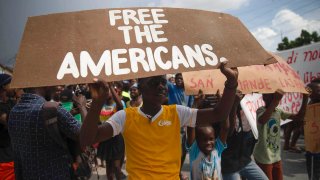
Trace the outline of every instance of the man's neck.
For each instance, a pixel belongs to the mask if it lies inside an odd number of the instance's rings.
[[[157,106],[152,106],[144,104],[143,104],[141,108],[141,111],[146,114],[153,116],[155,116],[161,109],[161,105]]]

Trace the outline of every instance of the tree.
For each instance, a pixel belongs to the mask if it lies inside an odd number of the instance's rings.
[[[312,31],[311,38],[312,36],[312,41],[315,42],[316,42],[320,41],[320,37],[316,31],[314,31],[313,33]]]
[[[281,43],[278,44],[278,48],[277,49],[278,51],[290,49],[297,47],[299,47],[305,45],[313,43],[311,42],[316,42],[320,41],[320,37],[316,31],[314,31],[310,34],[308,31],[304,30],[302,30],[300,36],[301,37],[298,37],[294,40],[288,41],[290,40],[286,37],[283,38]]]

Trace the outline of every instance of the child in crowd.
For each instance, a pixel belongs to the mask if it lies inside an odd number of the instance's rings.
[[[191,145],[189,153],[191,172],[191,179],[196,180],[222,180],[221,165],[221,156],[223,151],[227,148],[226,141],[228,136],[229,128],[229,120],[228,118],[220,122],[219,137],[216,138],[215,134],[215,129],[211,126],[200,126],[195,128],[195,137],[196,141],[193,143],[193,136],[194,132],[188,130],[188,133],[191,133],[191,135],[188,135],[188,145]],[[230,114],[234,114],[237,107],[240,101],[240,97],[236,96],[234,104]],[[219,96],[219,93],[216,94]]]
[[[119,135],[115,136],[110,139],[107,140],[100,143],[98,148],[97,157],[101,159],[102,163],[106,160],[107,165],[106,169],[107,179],[108,179],[112,180],[114,175],[115,176],[117,180],[121,179],[122,175],[121,169],[124,159],[124,150],[125,150],[123,137],[120,133]],[[108,96],[101,110],[100,115],[100,122],[103,123],[106,121],[108,121],[111,116],[118,111],[123,109],[126,107],[124,101],[123,102],[115,89],[115,84],[111,83],[108,83]]]
[[[226,150],[222,154],[222,159],[221,163],[223,179],[226,180],[237,180],[241,179],[256,180],[269,180],[265,174],[252,159],[252,155],[256,140],[251,129],[251,126],[242,109],[240,102],[244,96],[241,91],[237,91],[237,96],[235,97],[240,99],[234,103],[234,108],[230,114],[229,119],[230,127],[227,142],[228,146]]]
[[[223,151],[226,147],[225,140],[223,143],[220,138],[215,138],[215,132],[212,126],[205,126],[203,127],[196,127],[195,130],[196,138],[196,142],[194,142],[190,148],[189,156],[190,160],[191,174],[191,179],[196,180],[222,179],[221,172],[221,155]]]
[[[282,169],[280,151],[280,119],[291,119],[295,121],[302,120],[304,116],[307,103],[308,96],[306,95],[303,96],[303,103],[301,108],[297,115],[286,113],[280,109],[276,108],[278,105],[284,94],[284,92],[278,89],[275,93],[267,94],[263,94],[263,99],[266,105],[261,107],[257,110],[257,126],[259,135],[258,137],[258,141],[255,147],[253,155],[258,165],[264,172],[270,180],[283,180]]]

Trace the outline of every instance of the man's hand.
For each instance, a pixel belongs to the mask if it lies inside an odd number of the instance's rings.
[[[312,92],[312,89],[310,87],[306,86],[305,89],[309,94],[309,96]]]
[[[107,98],[109,95],[109,88],[108,83],[103,80],[94,78],[94,81],[95,83],[89,85],[90,89],[91,96],[93,101],[99,102],[100,103],[104,103]]]
[[[228,81],[226,81],[229,87],[237,86],[238,74],[238,69],[236,68],[228,68],[226,67],[227,63],[228,62],[221,62],[220,67],[220,71],[226,76],[227,80]]]
[[[86,99],[84,95],[80,94],[78,96],[74,95],[72,99],[74,103],[75,103],[77,107],[86,107],[87,100]]]

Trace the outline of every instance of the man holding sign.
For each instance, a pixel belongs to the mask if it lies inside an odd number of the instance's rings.
[[[118,134],[122,133],[124,137],[125,141],[127,161],[127,170],[129,174],[129,179],[179,179],[179,174],[181,163],[180,159],[181,155],[180,127],[187,125],[191,127],[209,125],[224,120],[228,117],[234,101],[237,85],[238,71],[225,67],[225,63],[222,63],[220,69],[227,79],[221,102],[217,105],[215,109],[203,109],[199,110],[177,105],[170,105],[168,106],[162,105],[166,98],[168,90],[165,77],[161,76],[157,76],[139,79],[139,87],[142,93],[143,101],[143,106],[140,108],[129,108],[118,112],[111,117],[109,121],[101,125],[97,125],[99,118],[99,113],[106,96],[106,83],[99,81],[91,86],[92,100],[92,104],[88,114],[84,121],[80,134],[80,141],[83,146],[108,139]]]

